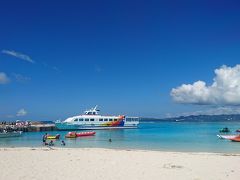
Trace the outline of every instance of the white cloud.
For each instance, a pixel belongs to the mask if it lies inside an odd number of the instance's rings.
[[[18,58],[31,63],[35,63],[34,62],[31,58],[30,56],[24,54],[11,50],[2,50],[2,53],[5,54],[16,57],[17,58]]]
[[[10,80],[8,76],[3,72],[0,72],[0,84],[6,84],[10,82]]]
[[[204,81],[199,81],[195,82],[192,84],[184,84],[176,88],[173,88],[171,92],[171,97],[172,95],[173,100],[179,103],[191,104],[195,104],[218,105],[240,105],[240,65],[236,65],[235,67],[228,67],[224,65],[218,69],[214,70],[216,75],[213,80],[212,84],[208,86]]]
[[[16,116],[23,116],[27,115],[27,111],[25,109],[21,109],[17,112]]]
[[[17,82],[24,83],[30,80],[31,80],[31,78],[26,76],[24,76],[20,74],[13,73],[12,75],[14,76]]]

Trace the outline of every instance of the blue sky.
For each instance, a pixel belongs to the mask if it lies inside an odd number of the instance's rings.
[[[215,76],[214,70],[220,68],[224,65],[234,68],[239,62],[240,52],[240,4],[236,1],[100,1],[41,1],[37,2],[12,0],[1,2],[0,11],[0,74],[0,80],[5,78],[0,85],[0,120],[16,119],[53,120],[80,113],[81,111],[98,104],[103,113],[135,115],[140,116],[161,117],[205,110],[211,108],[230,104],[226,103],[208,103],[204,104],[178,101],[171,96],[172,88],[176,88],[185,83],[192,84],[199,80],[205,81],[207,85],[211,85]]]

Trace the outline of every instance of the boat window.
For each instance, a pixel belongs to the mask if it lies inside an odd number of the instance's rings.
[[[114,119],[114,121],[117,121],[117,119]]]
[[[89,121],[89,119],[85,119],[85,121]]]
[[[113,119],[109,119],[109,121],[113,121]]]
[[[104,119],[104,121],[108,121],[108,119]]]
[[[94,121],[94,119],[90,119],[90,121]]]
[[[79,119],[79,121],[83,121],[83,119]]]
[[[96,112],[93,112],[93,115],[96,115]]]
[[[131,118],[126,118],[126,121],[131,122]]]
[[[75,121],[75,122],[79,120],[77,118],[73,120]]]
[[[92,115],[92,113],[90,112],[88,112],[87,115]]]
[[[103,119],[99,119],[99,121],[103,121]]]

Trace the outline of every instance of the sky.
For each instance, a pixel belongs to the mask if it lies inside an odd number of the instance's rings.
[[[33,120],[50,120],[63,119],[69,116],[78,114],[87,109],[97,105],[103,114],[121,114],[145,117],[168,117],[172,116],[202,113],[232,113],[239,112],[240,98],[240,41],[240,2],[228,0],[209,1],[174,1],[170,0],[146,1],[139,0],[135,1],[96,1],[92,0],[84,1],[79,0],[57,1],[27,1],[9,0],[1,2],[0,11],[0,120],[28,119]]]

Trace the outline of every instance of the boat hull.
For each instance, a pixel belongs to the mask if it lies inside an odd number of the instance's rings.
[[[240,142],[240,135],[238,135],[234,137],[229,139],[230,140],[234,142]]]
[[[20,132],[12,132],[4,133],[0,133],[0,138],[5,138],[14,137],[18,137],[22,135],[22,131],[18,131]]]
[[[238,136],[239,135],[216,135],[221,139],[226,139],[231,140],[229,139],[234,138]]]
[[[236,142],[240,142],[240,135],[216,135],[221,139],[225,139],[230,140]]]

